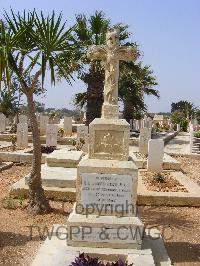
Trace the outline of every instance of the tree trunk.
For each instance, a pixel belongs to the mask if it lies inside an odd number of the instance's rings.
[[[91,73],[87,83],[88,84],[87,93],[87,97],[86,116],[86,125],[88,125],[96,118],[100,118],[101,116],[102,107],[103,103],[103,97],[104,77],[104,71],[103,73],[99,72],[94,72],[92,73]]]
[[[37,121],[35,113],[35,105],[33,100],[33,96],[32,92],[27,92],[26,94],[28,103],[29,117],[30,117],[32,133],[33,141],[33,152],[32,167],[31,172],[28,179],[29,191],[29,208],[32,213],[37,214],[48,213],[51,209],[49,203],[44,194],[44,191],[42,187],[41,172],[41,150],[40,135]]]
[[[132,103],[127,101],[124,101],[124,108],[123,112],[124,120],[125,118],[127,122],[130,123],[130,119],[133,119],[134,108]]]

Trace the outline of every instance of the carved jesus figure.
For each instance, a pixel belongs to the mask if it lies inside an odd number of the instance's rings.
[[[106,35],[106,45],[101,45],[93,46],[89,49],[87,54],[89,59],[104,60],[105,62],[105,73],[104,96],[104,104],[115,105],[119,104],[118,103],[118,89],[119,67],[119,60],[127,60],[125,61],[137,59],[136,58],[136,52],[134,48],[130,46],[119,46],[119,33],[117,29],[111,29]]]

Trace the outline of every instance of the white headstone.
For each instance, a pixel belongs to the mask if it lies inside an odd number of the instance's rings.
[[[47,124],[46,131],[46,146],[51,147],[51,146],[55,146],[56,148],[57,144],[57,140],[58,130],[58,126],[54,124]]]
[[[1,133],[6,131],[6,118],[4,114],[2,113],[0,113],[0,131]]]
[[[88,152],[88,127],[84,125],[78,125],[77,128],[77,142],[80,142],[80,139],[84,139],[85,143],[82,148],[82,149],[84,152]]]
[[[179,133],[181,129],[180,124],[177,124],[177,130]]]
[[[169,126],[169,131],[172,132],[174,131],[174,126],[171,122]]]
[[[140,129],[139,144],[139,152],[142,154],[147,155],[148,153],[148,143],[151,138],[151,129],[149,128],[142,128]]]
[[[65,116],[64,119],[64,127],[65,135],[67,135],[71,136],[72,134],[72,117],[69,117]]]
[[[19,115],[19,123],[21,124],[23,124],[26,123],[24,124],[28,123],[28,119],[26,115]]]
[[[28,146],[28,124],[26,123],[18,123],[17,126],[17,146],[20,148],[27,148]]]
[[[164,149],[164,141],[160,139],[150,139],[148,145],[148,154],[147,167],[147,171],[159,173],[162,172],[163,168]]]
[[[45,135],[46,133],[46,129],[47,125],[49,122],[49,117],[46,115],[40,115],[40,133],[41,135]]]

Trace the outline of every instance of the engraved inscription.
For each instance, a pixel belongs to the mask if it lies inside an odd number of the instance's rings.
[[[133,193],[133,177],[129,175],[106,174],[90,173],[82,173],[81,178],[82,178],[81,193],[81,202],[84,207],[93,204],[97,205],[102,208],[102,204],[105,208],[112,209],[117,205],[121,204],[124,205],[124,209],[126,209],[126,205],[132,203]]]
[[[124,142],[124,133],[119,131],[112,131],[107,130],[105,131],[97,130],[95,133],[95,138],[94,153],[101,153],[114,154],[123,154]]]

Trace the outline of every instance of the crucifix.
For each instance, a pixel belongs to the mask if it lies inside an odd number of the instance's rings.
[[[116,29],[111,29],[106,35],[106,45],[97,45],[91,46],[87,53],[89,59],[99,60],[103,60],[105,63],[105,72],[104,95],[104,102],[102,110],[102,118],[118,118],[118,90],[119,68],[119,61],[122,60],[129,61],[136,60],[137,55],[135,47],[129,46],[119,46],[119,31]]]

